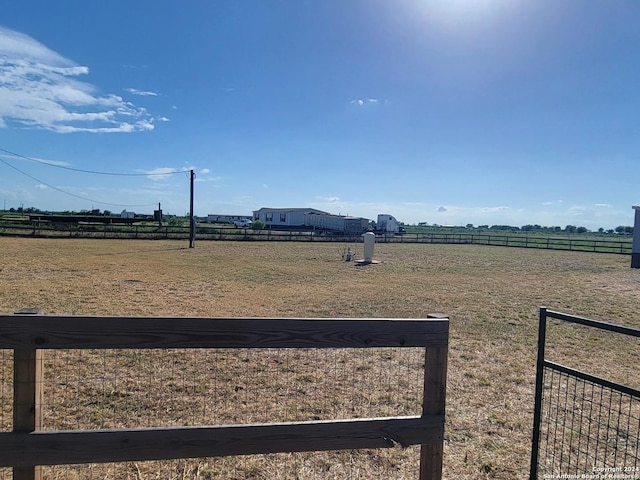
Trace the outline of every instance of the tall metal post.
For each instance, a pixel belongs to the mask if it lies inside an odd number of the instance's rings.
[[[640,204],[632,206],[635,211],[633,238],[632,249],[631,268],[640,268]]]
[[[190,172],[190,233],[189,248],[195,248],[195,232],[196,226],[194,216],[194,184],[195,174],[193,169]]]
[[[547,309],[543,307],[539,312],[538,341],[538,347],[536,371],[534,418],[533,425],[531,455],[530,472],[529,480],[538,480],[538,468],[542,407],[542,403],[544,380],[545,344],[546,343]]]

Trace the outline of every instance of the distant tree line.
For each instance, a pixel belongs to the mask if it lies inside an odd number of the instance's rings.
[[[509,225],[480,225],[476,227],[472,224],[468,224],[464,227],[445,227],[435,224],[429,226],[437,228],[461,228],[485,231],[483,230],[506,232],[521,232],[547,234],[577,234],[594,233],[607,234],[632,235],[634,230],[633,226],[619,226],[614,229],[609,229],[599,228],[596,232],[592,232],[584,226],[566,225],[564,228],[559,226],[543,226],[536,224],[528,224],[521,227]],[[428,227],[429,225],[425,222],[421,222],[416,226],[421,227]]]
[[[34,207],[28,207],[26,208],[20,207],[16,208],[11,208],[6,211],[12,213],[35,214],[48,214],[67,215],[100,216],[110,216],[114,214],[108,210],[101,211],[100,209],[82,210],[78,212],[74,211],[62,211],[58,212],[44,211]]]

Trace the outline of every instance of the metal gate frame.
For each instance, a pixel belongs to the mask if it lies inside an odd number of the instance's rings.
[[[564,376],[609,390],[617,395],[624,395],[635,401],[640,402],[640,391],[631,387],[617,383],[549,361],[545,359],[545,351],[547,319],[551,318],[607,331],[640,338],[640,330],[619,325],[566,314],[541,308],[539,314],[538,349],[535,394],[535,403],[533,427],[530,474],[530,480],[538,480],[538,474],[543,400],[544,378],[545,370],[558,373]],[[640,478],[640,461],[637,448],[633,465],[616,466],[598,468],[597,478],[610,478],[605,475],[612,472],[619,467],[621,474],[628,474],[630,478]],[[577,475],[558,478],[588,478]],[[582,473],[595,475],[594,471]],[[551,478],[548,474],[544,478]]]

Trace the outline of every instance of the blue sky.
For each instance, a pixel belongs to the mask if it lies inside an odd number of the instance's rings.
[[[389,213],[407,223],[585,226],[593,230],[633,224],[633,205],[639,203],[640,2],[581,0],[196,0],[188,2],[153,0],[96,2],[23,0],[3,5],[0,26],[0,199],[7,208],[130,210],[149,213],[159,201],[166,213],[183,214],[189,210],[189,169],[196,171],[195,213],[249,214],[260,207],[313,207],[336,213],[375,218],[378,213]],[[131,174],[115,176],[85,173],[76,170]]]

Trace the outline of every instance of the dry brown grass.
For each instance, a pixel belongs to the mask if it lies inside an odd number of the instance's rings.
[[[186,249],[186,242],[158,241],[45,240],[0,238],[0,311],[9,313],[24,307],[41,307],[46,313],[111,315],[319,317],[425,317],[428,313],[443,312],[451,319],[444,478],[476,479],[493,478],[508,480],[527,477],[530,449],[538,308],[543,305],[556,310],[639,327],[640,271],[630,269],[627,256],[459,245],[376,245],[376,258],[383,263],[362,268],[340,261],[341,246],[334,244],[282,243],[198,242],[195,249]],[[549,353],[565,363],[592,368],[638,386],[638,374],[628,360],[629,349],[613,349],[615,340],[601,335],[583,337],[579,330],[559,327],[555,346]],[[232,470],[226,478],[329,478],[321,457],[304,454],[282,464],[282,456],[271,456],[254,465],[246,458],[232,465],[222,461],[178,464],[173,478],[218,478],[216,472]],[[136,375],[124,372],[116,386],[106,384],[107,398],[136,394]],[[389,478],[413,478],[389,452],[371,452],[369,463],[396,463]],[[350,461],[351,472],[340,474],[333,466],[332,478],[371,478],[359,470],[368,462]],[[297,388],[318,373],[313,369],[294,374],[287,388]],[[129,478],[155,478],[149,469],[128,465]],[[175,386],[177,398],[198,386]],[[130,371],[145,372],[140,359],[128,358],[137,366]],[[406,357],[403,365],[418,365],[414,357]],[[168,375],[162,383],[170,385],[179,377]],[[339,379],[327,380],[341,392]],[[309,365],[330,360],[307,359]],[[409,451],[405,457],[415,457],[415,451]],[[361,370],[346,378],[356,379]],[[63,368],[70,360],[60,358]]]

